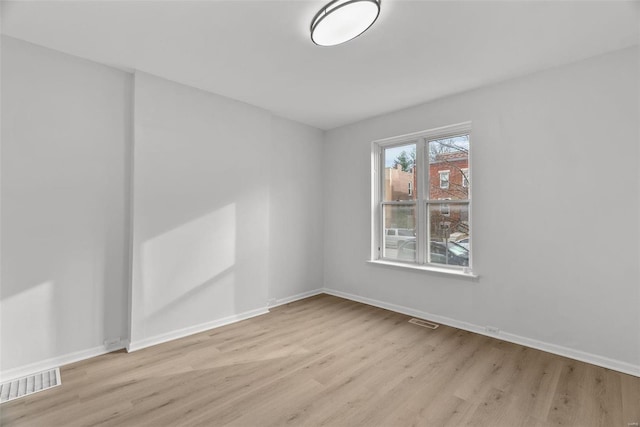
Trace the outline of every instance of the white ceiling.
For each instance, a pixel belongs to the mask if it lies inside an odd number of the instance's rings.
[[[17,38],[116,67],[142,71],[259,106],[282,116],[323,129],[327,129],[528,73],[637,44],[639,39],[640,1],[529,1],[513,0],[491,1],[429,1],[383,0],[380,18],[364,35],[338,47],[318,47],[310,41],[308,27],[313,16],[326,1],[321,0],[235,1],[84,1],[2,2],[2,33]]]

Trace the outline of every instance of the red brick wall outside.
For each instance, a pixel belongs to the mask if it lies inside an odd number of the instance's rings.
[[[429,177],[430,187],[429,198],[433,200],[451,199],[455,200],[468,199],[468,187],[463,186],[463,170],[468,170],[468,156],[464,153],[450,153],[439,155],[437,161],[430,163]],[[384,199],[390,201],[416,200],[417,176],[415,169],[405,172],[398,166],[385,168],[385,178]],[[431,210],[431,234],[433,238],[447,237],[451,233],[465,233],[467,229],[468,214],[464,212],[461,216],[460,210],[455,208],[456,205],[450,205],[449,215],[442,214],[440,209],[434,206]],[[415,215],[401,214],[402,217],[394,218],[395,209],[388,209],[388,213],[385,217],[385,228],[411,228],[415,226]],[[440,171],[449,171],[449,188],[440,188]],[[409,196],[408,185],[412,181],[412,194]]]
[[[429,178],[430,182],[430,191],[429,198],[437,200],[444,199],[468,199],[468,187],[463,187],[463,169],[468,169],[468,158],[466,158],[449,160],[432,163],[430,166]],[[440,188],[440,172],[449,170],[449,187],[445,189]]]
[[[439,155],[430,165],[429,178],[430,185],[429,198],[435,200],[451,199],[452,201],[469,199],[468,186],[464,186],[463,180],[468,171],[468,154],[459,152]],[[431,233],[432,239],[448,239],[452,233],[468,234],[468,213],[465,205],[448,204],[449,215],[445,215],[447,207],[434,205],[430,212]],[[448,188],[441,188],[440,176],[442,171],[449,171],[449,181]]]

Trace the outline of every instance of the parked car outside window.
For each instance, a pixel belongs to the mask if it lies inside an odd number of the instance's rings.
[[[403,242],[411,239],[415,239],[415,230],[406,228],[386,228],[385,231],[385,248],[398,248]]]
[[[469,266],[469,252],[465,247],[453,242],[430,241],[430,248],[431,256],[430,263],[449,265]],[[408,260],[416,260],[416,243],[415,238],[402,243],[398,248],[397,259]]]

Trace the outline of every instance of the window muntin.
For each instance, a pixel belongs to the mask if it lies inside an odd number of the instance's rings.
[[[470,143],[470,127],[466,125],[452,127],[450,134],[444,130],[429,131],[374,143],[374,149],[378,154],[380,169],[379,190],[374,215],[382,242],[378,244],[374,236],[376,258],[394,261],[469,270],[471,262],[471,253],[469,245],[471,228],[470,219],[469,153]],[[391,185],[398,182],[399,174],[390,170],[405,172],[401,187]],[[397,229],[395,236],[387,237],[390,228]],[[397,188],[404,188],[404,194],[398,193]],[[397,158],[404,151],[406,156]]]

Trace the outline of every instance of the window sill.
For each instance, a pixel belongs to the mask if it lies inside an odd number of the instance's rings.
[[[467,278],[472,279],[478,279],[479,276],[471,271],[467,271],[455,269],[443,268],[427,265],[420,265],[403,263],[384,260],[368,260],[367,263],[381,266],[404,269],[418,271],[422,271]]]

